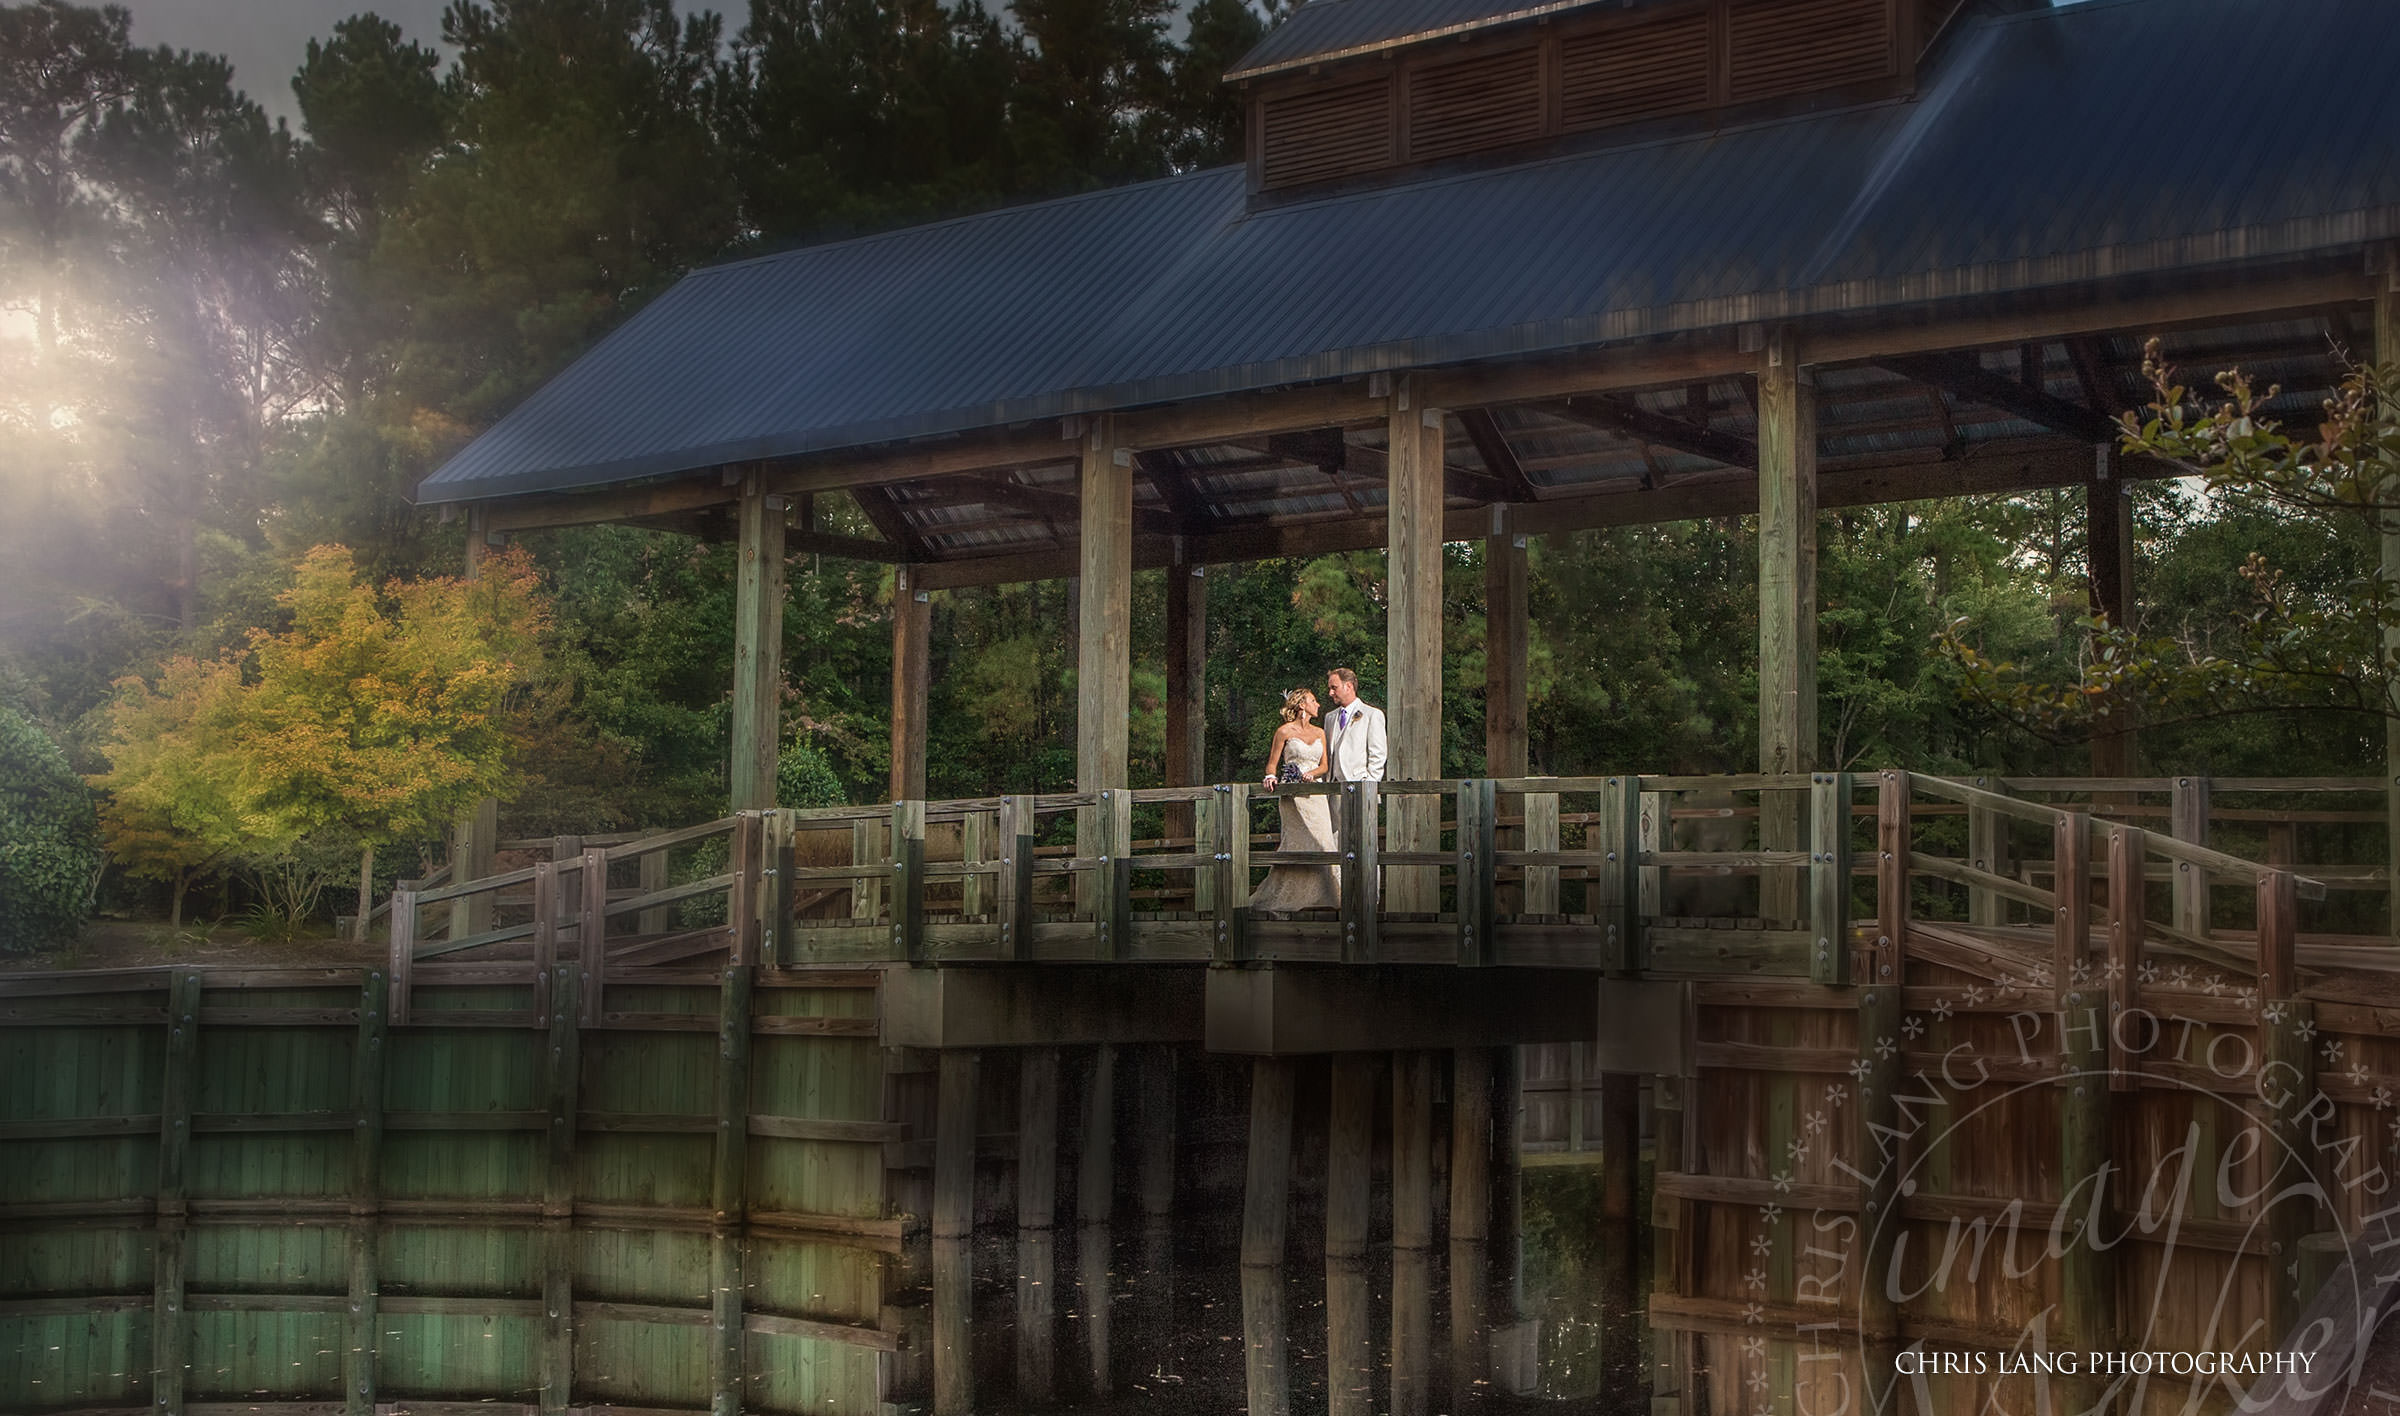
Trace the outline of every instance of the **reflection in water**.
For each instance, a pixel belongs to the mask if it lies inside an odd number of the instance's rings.
[[[1023,1228],[1017,1234],[1016,1319],[1016,1389],[1021,1401],[1037,1404],[1055,1399],[1055,1256],[1053,1231],[1047,1228]]]
[[[1114,1298],[1112,1291],[1114,1260],[1111,1227],[1105,1224],[1084,1226],[1078,1234],[1078,1304],[1088,1392],[1096,1400],[1105,1400],[1113,1394],[1110,1330]]]

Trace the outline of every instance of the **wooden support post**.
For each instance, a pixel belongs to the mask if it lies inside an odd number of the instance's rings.
[[[1586,908],[1599,924],[1603,967],[1617,975],[1636,973],[1648,966],[1641,917],[1655,908],[1642,895],[1648,872],[1637,865],[1642,851],[1655,848],[1646,844],[1653,807],[1638,789],[1638,778],[1629,775],[1606,778],[1604,797],[1595,805],[1595,817],[1587,832],[1587,846],[1604,853],[1603,867],[1587,887]],[[1551,839],[1556,840],[1554,824]]]
[[[776,806],[782,679],[781,651],[785,592],[785,518],[783,497],[766,492],[763,471],[754,467],[743,475],[739,505],[739,544],[736,570],[735,647],[729,804],[734,811]]]
[[[1491,1232],[1492,1078],[1491,1053],[1485,1048],[1467,1048],[1453,1051],[1448,1204],[1449,1246],[1449,1328],[1451,1412],[1458,1413],[1477,1403],[1488,1388],[1490,1361],[1489,1273]]]
[[[2112,1172],[2110,1112],[2114,1087],[2109,1074],[2109,1039],[2114,1030],[2107,1005],[2109,991],[2088,964],[2089,816],[2071,812],[2062,818],[2059,847],[2084,863],[2073,873],[2061,866],[2058,877],[2062,929],[2082,927],[2070,958],[2062,948],[2059,1023],[2059,1162],[2062,1210],[2082,1220],[2068,1228],[2060,1257],[2060,1321],[2066,1341],[2089,1352],[2116,1349],[2116,1282],[2108,1189]],[[2109,861],[2112,904],[2120,898],[2118,865],[2130,827],[2111,830]],[[2086,1382],[2076,1394],[2075,1409],[2086,1409],[2099,1399],[2101,1383]],[[2132,895],[2139,898],[2139,853],[2130,860]],[[2070,894],[2086,902],[2081,909],[2066,910]]]
[[[1393,1257],[1390,1409],[1394,1416],[1424,1416],[1429,1409],[1431,1364],[1432,1126],[1433,1054],[1413,1050],[1393,1053],[1392,1229]]]
[[[547,1031],[551,1020],[553,972],[558,959],[558,937],[560,905],[559,868],[557,862],[538,862],[534,865],[532,939],[534,978],[532,992],[536,1029]]]
[[[1111,417],[1092,418],[1081,449],[1077,745],[1077,792],[1128,788],[1132,586],[1133,582],[1133,459],[1130,449],[1116,445]],[[1106,874],[1085,872],[1078,883],[1078,912],[1101,920],[1110,909]],[[1107,829],[1099,811],[1079,811],[1077,856],[1090,859],[1107,853]]]
[[[2129,484],[2122,476],[2120,452],[2113,444],[2099,444],[2095,449],[2093,479],[2086,484],[2087,528],[2087,574],[2091,612],[2122,629],[2133,624],[2134,543]],[[2128,722],[2110,722],[2110,714],[2100,720],[2106,730],[2094,732],[2091,745],[2091,770],[2094,777],[2125,777],[2134,774],[2136,738]]]
[[[2400,937],[2400,675],[2394,675],[2386,684],[2393,701],[2387,704],[2385,776],[2387,843],[2387,935]],[[2400,247],[2387,246],[2384,251],[2384,275],[2374,300],[2374,359],[2383,364],[2400,364]],[[2380,571],[2388,587],[2400,588],[2400,478],[2387,479],[2378,495],[2385,508],[2380,539]],[[2381,636],[2386,663],[2400,662],[2400,624],[2387,623]],[[2387,408],[2400,399],[2400,389],[2382,389]]]
[[[386,971],[370,968],[362,978],[358,1032],[353,1051],[351,1106],[355,1117],[352,1132],[348,1293],[342,1367],[345,1416],[374,1416],[378,1343],[377,1212],[379,1201],[389,1030],[389,980]]]
[[[2107,938],[2108,963],[2104,973],[2107,991],[2109,1090],[2134,1093],[2139,1087],[2126,1049],[2128,1017],[2139,1005],[2139,976],[2144,960],[2144,938],[2147,926],[2145,877],[2146,833],[2137,827],[2117,825],[2109,830],[2108,839],[2109,928]]]
[[[715,1133],[712,1161],[712,1218],[718,1225],[739,1225],[746,1217],[747,1142],[751,1087],[753,967],[745,962],[729,965],[721,975],[718,1039]]]
[[[574,1200],[574,1155],[584,983],[583,970],[574,961],[557,964],[551,982],[552,1007],[544,1072],[546,1120],[542,1240],[543,1333],[540,1348],[540,1406],[543,1416],[562,1416],[573,1404],[575,1234],[571,1222]]]
[[[153,1410],[177,1416],[183,1411],[192,1324],[184,1300],[186,1281],[186,1199],[188,1162],[197,1078],[202,976],[194,971],[171,974],[166,1012],[167,1040],[161,1088],[152,1333],[151,1385]]]
[[[498,840],[498,800],[485,797],[454,823],[451,835],[452,885],[461,884],[493,874]],[[476,505],[467,508],[463,576],[469,582],[479,579],[481,563],[490,546],[506,539],[490,531],[487,507]],[[450,937],[457,939],[492,928],[492,897],[486,892],[454,898],[449,909]]]
[[[925,799],[930,669],[930,591],[918,587],[916,568],[904,565],[894,569],[892,717],[889,793],[892,802]]]
[[[495,873],[498,835],[498,800],[486,797],[456,823],[453,834],[451,883],[456,884],[485,878]],[[449,913],[449,933],[451,938],[461,938],[492,929],[494,895],[486,890],[452,898]]]
[[[1494,782],[1488,778],[1463,780],[1456,789],[1456,962],[1462,966],[1480,966],[1493,962],[1493,932],[1496,921],[1496,795]]]
[[[921,800],[899,800],[892,803],[890,825],[891,957],[919,963],[929,962],[924,933],[924,917],[926,912],[924,866],[925,842],[925,803]]]
[[[1378,1092],[1378,1057],[1345,1052],[1332,1058],[1325,1209],[1326,1321],[1328,1416],[1368,1416],[1373,1407],[1368,1252],[1372,1204],[1373,1107]]]
[[[1388,405],[1387,710],[1390,751],[1386,774],[1391,779],[1429,781],[1441,776],[1444,552],[1444,414],[1417,398],[1417,380],[1399,375]],[[1411,792],[1392,799],[1389,829],[1390,846],[1395,851],[1438,851],[1440,799]],[[1385,883],[1385,896],[1396,911],[1433,913],[1439,905],[1439,868],[1401,866]]]
[[[1035,820],[1033,798],[1011,795],[1002,797],[998,817],[999,849],[1003,868],[998,878],[999,953],[1001,960],[1023,960],[1032,958]]]
[[[1241,1248],[1245,1381],[1248,1416],[1291,1416],[1282,1267],[1287,1229],[1295,1089],[1294,1065],[1289,1059],[1261,1058],[1253,1062]]]
[[[1519,834],[1523,849],[1530,852],[1553,852],[1560,849],[1560,799],[1558,793],[1525,793],[1520,799],[1523,825]],[[1555,866],[1524,866],[1520,905],[1523,913],[1532,916],[1554,916],[1560,913],[1560,869]],[[1604,899],[1587,907],[1592,914],[1610,914],[1608,878],[1605,872],[1593,887]]]
[[[1770,774],[1799,774],[1815,768],[1817,731],[1816,577],[1817,557],[1817,411],[1813,379],[1803,367],[1797,337],[1786,329],[1768,335],[1757,384],[1760,506],[1759,655],[1760,771]],[[1805,836],[1805,798],[1795,792],[1762,795],[1761,846],[1768,851],[1798,851]],[[1761,910],[1771,922],[1796,920],[1802,904],[1800,874],[1778,869],[1761,873]]]
[[[852,825],[852,863],[861,873],[852,879],[852,918],[862,923],[882,919],[890,878],[890,857],[885,846],[889,831],[889,820],[857,820]]]
[[[1602,1386],[1607,1405],[1621,1412],[1646,1410],[1641,1398],[1644,1374],[1640,1348],[1642,1322],[1638,1276],[1639,1243],[1643,1225],[1638,1209],[1640,1149],[1639,1077],[1610,1071],[1601,1076],[1602,1225],[1601,1262],[1601,1346]]]
[[[1515,529],[1515,508],[1505,504],[1491,506],[1492,527],[1485,541],[1486,682],[1485,687],[1485,776],[1518,777],[1529,776],[1529,734],[1527,674],[1530,645],[1528,598],[1528,536]]]
[[[2209,844],[2212,783],[2208,777],[2190,776],[2175,778],[2170,803],[2170,834],[2179,841],[2202,846]],[[2211,915],[2211,881],[2208,871],[2187,861],[2176,861],[2172,884],[2175,928],[2186,933],[2204,937],[2209,931]]]
[[[391,899],[389,913],[390,940],[386,960],[390,976],[389,993],[391,1019],[394,1024],[406,1024],[409,1020],[409,1008],[418,917],[417,891],[403,889],[395,891]]]
[[[539,1229],[543,1320],[540,1342],[538,1409],[542,1416],[566,1416],[574,1407],[572,1400],[575,1360],[574,1282],[576,1237],[571,1221],[563,1217],[548,1217]]]
[[[572,1213],[574,1194],[574,1155],[581,1016],[580,996],[584,989],[582,970],[573,962],[559,963],[550,982],[553,1000],[544,1073],[546,1118],[543,1211],[546,1216],[562,1218]]]
[[[720,1228],[711,1235],[710,1263],[711,1317],[709,1376],[711,1391],[710,1416],[740,1416],[746,1383],[744,1293],[745,1289],[743,1236],[738,1229]]]
[[[2313,1178],[2321,1188],[2335,1182],[2311,1171],[2323,1165],[2317,1108],[2303,1098],[2323,1099],[2316,1083],[2314,1003],[2299,995],[2296,960],[2298,926],[2295,876],[2286,870],[2263,872],[2256,885],[2257,979],[2260,1003],[2259,1076],[2274,1076],[2273,1095],[2248,1101],[2252,1124],[2267,1135],[2260,1178],[2266,1206],[2269,1342],[2286,1341],[2307,1297],[2296,1276],[2302,1239],[2317,1226],[2322,1202],[2311,1204],[2306,1186]],[[2318,1156],[2315,1168],[2306,1157]]]
[[[979,1056],[974,1050],[952,1049],[941,1052],[938,1067],[933,1217],[934,1281],[933,1285],[934,1403],[937,1416],[965,1416],[974,1409],[974,1380],[971,1339],[972,1293],[971,1245],[974,1211],[975,1146],[977,1127]]]
[[[1811,982],[1827,985],[1846,985],[1851,981],[1849,907],[1851,879],[1850,812],[1854,783],[1849,773],[1814,774],[1810,853],[1810,919],[1813,937],[1809,960]]]
[[[578,986],[583,1026],[598,1026],[602,1019],[607,974],[608,898],[609,863],[604,849],[594,848],[584,852],[581,870],[581,901],[578,931]]]
[[[1654,1197],[1650,1219],[1653,1231],[1651,1292],[1671,1296],[1687,1292],[1686,1258],[1696,1247],[1689,1199],[1661,1194]],[[1651,1095],[1658,1170],[1690,1173],[1696,1166],[1696,1134],[1687,1117],[1687,1100],[1693,1078],[1675,1075],[1655,1076]],[[1690,1399],[1691,1362],[1688,1336],[1662,1331],[1654,1344],[1651,1378],[1653,1409],[1678,1414],[1699,1409]]]
[[[1857,1097],[1852,1113],[1850,1168],[1860,1176],[1863,1254],[1856,1305],[1865,1358],[1864,1410],[1897,1410],[1893,1356],[1899,1341],[1898,1297],[1904,1276],[1894,1269],[1895,1243],[1901,1230],[1900,1185],[1905,1157],[1886,1143],[1898,1130],[1897,1086],[1902,1073],[1901,1033],[1911,897],[1912,787],[1909,773],[1887,770],[1879,775],[1877,850],[1877,925],[1858,999],[1854,1069]]]
[[[1672,840],[1671,819],[1671,798],[1665,793],[1639,792],[1638,850],[1642,856],[1668,850]],[[1663,911],[1664,867],[1638,865],[1636,888],[1636,927],[1641,921],[1659,916]]]
[[[1095,841],[1100,859],[1096,874],[1098,892],[1094,898],[1096,922],[1096,958],[1106,961],[1127,957],[1131,947],[1132,912],[1131,907],[1133,797],[1123,786],[1101,791],[1096,813],[1097,834]]]
[[[1346,963],[1373,963],[1381,959],[1380,918],[1384,903],[1382,869],[1379,862],[1378,827],[1382,816],[1381,795],[1377,782],[1343,782],[1338,800],[1340,846],[1344,856],[1339,873],[1342,926],[1342,961]]]
[[[1019,1403],[1042,1404],[1055,1400],[1055,1225],[1060,1053],[1053,1046],[1025,1049],[1020,1064],[1017,1194],[1017,1279],[1016,1380]]]
[[[997,834],[995,813],[974,810],[964,813],[961,819],[961,861],[970,865],[995,861],[994,840]],[[961,912],[969,920],[988,917],[992,913],[995,896],[992,876],[969,873],[961,879]]]
[[[2079,973],[2088,972],[2091,921],[2090,914],[2091,816],[2070,809],[2059,816],[2054,831],[2054,875],[2056,899],[2052,956],[2053,990],[2062,1006]]]
[[[1164,786],[1196,787],[1207,783],[1205,727],[1207,632],[1207,584],[1205,567],[1176,561],[1166,569],[1166,634],[1165,657],[1166,699]],[[1170,837],[1198,837],[1192,808],[1172,804],[1166,812],[1165,834]]]
[[[712,1416],[737,1416],[745,1383],[742,1225],[746,1218],[747,1141],[751,1086],[753,964],[737,958],[721,974],[715,1128],[712,1162],[711,1334],[710,1371]]]
[[[734,878],[728,897],[728,962],[745,968],[772,957],[767,945],[768,902],[776,895],[769,887],[771,820],[768,812],[739,812],[731,835],[729,869]]]
[[[1250,787],[1239,782],[1220,787],[1222,864],[1215,902],[1215,957],[1222,960],[1237,960],[1252,957],[1244,928],[1251,891]]]
[[[1491,527],[1484,543],[1486,638],[1485,721],[1485,777],[1526,777],[1530,768],[1526,677],[1529,651],[1527,536],[1514,528],[1514,508],[1504,503],[1491,506]],[[1528,844],[1534,829],[1534,810],[1529,799],[1522,804],[1513,794],[1503,794],[1495,805],[1499,815],[1524,815],[1524,826],[1500,830],[1496,840],[1502,849],[1556,849]],[[1535,872],[1529,867],[1521,885],[1495,886],[1495,909],[1504,915],[1556,913],[1554,886],[1549,908],[1537,909],[1529,901],[1535,890]]]
[[[648,894],[666,889],[669,883],[670,860],[666,851],[654,851],[638,856],[638,885],[641,893]],[[637,931],[644,935],[662,935],[668,931],[672,917],[670,907],[660,906],[642,911],[638,916]]]
[[[2007,820],[1990,806],[1971,803],[1967,808],[1969,863],[1977,870],[2003,875],[2009,874],[2006,845]],[[2006,898],[1987,888],[1970,886],[1968,893],[1969,923],[1985,926],[1998,926],[2006,923]],[[1970,783],[1980,791],[1999,792],[1999,784],[1991,777],[1974,777]]]

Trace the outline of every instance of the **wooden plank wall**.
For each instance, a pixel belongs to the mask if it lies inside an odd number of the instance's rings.
[[[700,970],[612,986],[587,1026],[564,965],[548,1030],[469,1020],[465,1010],[525,1008],[526,988],[419,988],[409,1026],[385,1024],[381,970],[155,970],[0,981],[0,1233],[0,1407],[28,1411],[244,1404],[244,1410],[372,1413],[380,1403],[455,1400],[532,1413],[605,1405],[659,1410],[874,1414],[888,1397],[887,1269],[902,1236],[886,1196],[886,1073],[870,973]]]

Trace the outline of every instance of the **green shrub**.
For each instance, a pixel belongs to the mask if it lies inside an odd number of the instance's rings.
[[[784,749],[779,757],[777,777],[777,805],[786,808],[809,808],[847,805],[847,795],[838,775],[822,752],[806,744],[795,744]]]
[[[0,705],[0,954],[19,954],[74,943],[89,915],[102,859],[92,796],[54,742],[37,726],[14,709]]]

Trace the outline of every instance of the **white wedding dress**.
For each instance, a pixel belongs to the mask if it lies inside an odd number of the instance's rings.
[[[1336,909],[1340,902],[1338,867],[1330,865],[1275,865],[1251,897],[1250,909],[1266,913],[1287,913],[1308,909]],[[1338,850],[1331,797],[1319,794],[1280,797],[1281,850],[1318,852]],[[1285,742],[1283,761],[1313,774],[1324,761],[1327,741],[1321,737],[1313,743],[1294,739]]]

